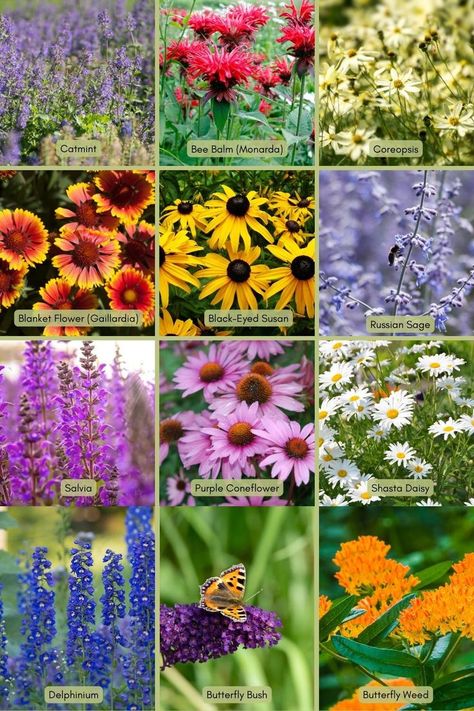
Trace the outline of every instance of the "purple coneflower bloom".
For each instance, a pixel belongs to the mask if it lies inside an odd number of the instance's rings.
[[[229,344],[211,344],[208,353],[202,351],[189,355],[184,365],[177,370],[174,378],[177,388],[183,391],[183,398],[203,389],[205,402],[210,402],[216,393],[233,387],[244,374],[248,368],[248,362],[240,354],[236,353],[234,348],[229,348]]]
[[[180,441],[184,434],[185,428],[192,420],[195,416],[195,413],[188,411],[183,413],[177,413],[165,419],[160,422],[160,432],[159,436],[160,448],[159,456],[160,464],[165,460],[168,455],[171,444],[176,443],[179,452],[181,444]]]
[[[313,423],[306,424],[303,428],[296,422],[263,418],[262,423],[262,428],[251,429],[253,433],[266,442],[268,455],[260,463],[261,468],[272,464],[271,477],[286,480],[293,470],[297,486],[309,483],[310,471],[315,472],[315,436]]]
[[[211,437],[211,452],[210,459],[214,461],[218,460],[227,462],[232,466],[243,468],[251,457],[263,454],[267,448],[267,443],[254,433],[262,424],[258,413],[259,405],[256,401],[250,405],[241,401],[230,415],[219,417],[218,427],[213,427],[203,430]]]
[[[189,494],[191,490],[190,480],[185,476],[183,471],[181,469],[178,474],[167,478],[166,488],[170,506],[178,506],[183,502],[187,494]]]
[[[235,411],[236,407],[243,402],[249,405],[256,404],[259,417],[268,416],[286,420],[287,417],[280,408],[295,412],[300,412],[304,410],[304,405],[293,396],[302,394],[302,386],[295,376],[291,382],[282,381],[277,373],[266,376],[256,372],[250,372],[245,374],[231,390],[220,395],[217,399],[210,403],[210,409],[215,411],[217,416],[227,415]]]

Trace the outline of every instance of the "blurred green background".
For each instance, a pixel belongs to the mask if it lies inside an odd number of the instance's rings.
[[[344,591],[333,577],[338,568],[331,562],[342,542],[353,540],[362,535],[374,535],[392,546],[387,556],[410,566],[414,573],[436,563],[447,561],[458,562],[466,553],[474,551],[474,510],[468,507],[442,507],[390,508],[379,506],[371,506],[367,508],[321,508],[319,515],[320,545],[320,593],[328,595],[332,599],[343,595]],[[368,677],[356,671],[352,665],[344,664],[321,654],[320,663],[320,709],[326,709],[340,699],[352,695],[354,689],[370,681]],[[450,666],[445,669],[446,673],[474,663],[474,644],[464,638]],[[434,586],[444,583],[444,578]]]
[[[201,664],[183,664],[169,669],[161,675],[161,707],[162,711],[225,710],[225,706],[212,707],[201,699],[201,691],[204,686],[247,685],[272,687],[273,702],[258,704],[259,711],[307,711],[313,708],[313,633],[314,619],[312,510],[288,507],[264,508],[215,507],[203,509],[183,508],[160,509],[161,547],[160,576],[161,602],[171,606],[176,603],[195,603],[199,601],[199,586],[208,578],[239,562],[245,563],[247,570],[246,599],[261,590],[248,604],[274,611],[282,621],[282,638],[275,648],[240,650],[233,654]],[[256,707],[243,704],[238,707],[244,710]]]

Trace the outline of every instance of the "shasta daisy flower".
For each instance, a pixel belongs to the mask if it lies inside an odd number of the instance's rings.
[[[118,310],[138,310],[142,312],[144,326],[150,326],[154,321],[155,295],[155,290],[154,285],[149,277],[133,267],[126,266],[115,273],[105,287],[108,298],[109,297],[111,309]]]
[[[416,480],[424,477],[431,472],[433,468],[432,465],[418,458],[413,458],[408,462],[406,466],[409,472],[409,476],[413,476]]]
[[[119,219],[106,212],[100,213],[97,205],[93,198],[97,191],[97,189],[93,183],[77,183],[68,187],[66,191],[67,197],[74,203],[75,209],[59,207],[55,211],[56,219],[69,221],[63,226],[71,230],[75,229],[80,225],[92,229],[104,229],[108,231],[115,231],[120,223]]]
[[[196,237],[196,228],[204,232],[206,226],[205,222],[200,216],[204,209],[202,205],[194,204],[189,201],[183,201],[177,198],[172,205],[165,207],[162,213],[163,217],[163,227],[170,228],[178,222],[181,229],[189,229],[193,237]]]
[[[174,322],[170,313],[166,309],[162,309],[162,314],[159,320],[159,332],[160,336],[195,336],[199,335],[200,331],[198,327],[194,325],[191,319],[184,321],[177,319]]]
[[[450,416],[446,421],[439,420],[429,427],[428,431],[435,437],[443,437],[445,442],[449,437],[455,437],[457,433],[461,432],[464,428],[460,422],[455,420]]]
[[[397,443],[390,444],[387,452],[385,453],[384,458],[388,462],[397,464],[399,466],[405,466],[409,461],[415,457],[416,453],[407,442],[402,443],[396,442]]]
[[[354,373],[353,365],[343,362],[332,364],[329,370],[324,372],[319,375],[320,388],[324,390],[334,388],[339,389],[352,380]]]
[[[433,355],[424,355],[419,358],[415,367],[423,372],[427,372],[431,376],[438,377],[444,373],[448,372],[448,363],[446,354],[442,353],[440,353]]]
[[[90,310],[97,309],[99,304],[97,296],[93,292],[71,285],[66,279],[56,278],[48,281],[46,285],[38,291],[43,301],[34,303],[32,307],[35,310],[47,311],[50,310],[76,310],[85,309]],[[42,335],[51,336],[75,336],[84,335],[91,329],[85,328],[79,328],[72,326],[63,327],[59,326],[46,326]]]
[[[244,49],[237,47],[229,51],[224,47],[211,47],[204,43],[200,43],[195,46],[189,56],[188,75],[190,79],[204,79],[208,85],[208,89],[203,98],[204,104],[211,99],[221,102],[225,101],[230,103],[236,100],[237,94],[234,87],[240,84],[246,84],[252,72],[253,68],[249,55]]]
[[[257,191],[250,191],[246,194],[236,192],[231,188],[223,184],[222,188],[223,192],[213,193],[212,198],[206,202],[200,217],[210,220],[205,231],[211,234],[208,245],[213,249],[222,248],[229,242],[234,253],[238,250],[241,238],[246,251],[251,249],[251,238],[249,232],[249,228],[269,242],[274,242],[273,237],[264,225],[270,220],[269,215],[260,208],[267,203],[267,199],[258,196]]]
[[[21,209],[6,209],[0,211],[0,258],[9,263],[11,268],[20,270],[26,265],[30,266],[44,262],[49,248],[48,233],[41,219],[29,211]]]
[[[240,309],[249,309],[258,310],[258,305],[254,293],[263,295],[269,284],[267,276],[270,270],[267,266],[254,263],[260,257],[261,251],[259,247],[255,247],[237,252],[228,246],[227,251],[228,259],[219,254],[209,253],[201,260],[205,268],[195,273],[196,278],[208,278],[212,279],[201,290],[199,299],[203,299],[215,292],[211,305],[220,303],[223,310],[232,308],[236,299]]]
[[[345,488],[349,488],[353,482],[358,481],[360,476],[360,471],[357,465],[347,459],[340,459],[329,462],[326,469],[326,475],[330,484],[333,486],[341,485]]]
[[[182,397],[186,397],[202,390],[204,399],[208,402],[212,401],[215,394],[235,385],[248,369],[248,362],[243,355],[236,354],[233,344],[214,344],[210,344],[208,353],[201,350],[188,356],[183,366],[176,371],[173,379],[178,389],[183,391]]]
[[[20,296],[23,290],[24,284],[24,278],[28,270],[28,266],[24,263],[17,269],[13,269],[8,261],[0,258],[0,305],[6,308],[10,307]]]
[[[112,277],[115,270],[119,265],[119,244],[113,234],[98,230],[91,230],[80,225],[74,230],[64,229],[60,237],[56,238],[54,244],[64,253],[52,257],[52,264],[59,270],[60,276],[72,285],[76,284],[82,288],[88,288],[100,285]]]
[[[313,239],[304,247],[299,247],[295,241],[286,240],[283,246],[279,245],[266,247],[270,252],[288,266],[271,269],[268,274],[268,278],[275,283],[270,286],[264,294],[264,298],[268,299],[281,291],[281,294],[275,308],[282,309],[289,304],[291,300],[295,298],[297,313],[301,315],[307,314],[309,318],[314,318],[315,308],[315,286],[314,282],[315,268],[315,240]]]
[[[155,197],[153,184],[148,178],[144,171],[100,171],[93,181],[99,190],[93,196],[93,200],[98,204],[98,213],[109,213],[113,216],[118,218],[127,225],[137,222],[141,217],[146,207],[153,204]]]
[[[415,403],[415,399],[413,395],[404,391],[400,390],[392,392],[387,398],[381,398],[381,400],[373,405],[373,418],[383,429],[390,430],[393,428],[400,429],[409,423],[413,416],[413,410]]]
[[[169,286],[172,285],[188,294],[191,290],[189,284],[199,287],[199,280],[187,271],[187,267],[202,264],[200,259],[191,254],[202,249],[194,240],[188,238],[186,230],[182,230],[176,233],[165,229],[159,237],[159,283],[161,306],[166,309],[169,303]]]
[[[367,505],[375,502],[380,501],[380,497],[377,496],[369,491],[368,481],[363,481],[356,484],[353,489],[349,493],[351,502],[358,502]]]
[[[344,494],[339,494],[333,498],[326,494],[322,494],[319,504],[320,506],[329,507],[334,507],[347,506],[348,502]]]
[[[262,438],[267,444],[264,458],[260,462],[261,467],[271,466],[271,477],[285,480],[293,473],[297,486],[309,483],[310,473],[315,471],[315,436],[313,423],[307,424],[303,427],[296,422],[266,418],[262,418],[261,426],[257,429],[253,429],[252,432]]]
[[[210,436],[210,460],[215,462],[225,460],[235,472],[233,478],[240,478],[241,468],[246,465],[248,460],[255,456],[264,454],[267,450],[268,444],[255,433],[261,427],[261,419],[259,411],[259,403],[255,402],[250,405],[243,401],[228,415],[218,415],[217,427],[204,428],[203,432]]]
[[[416,502],[416,505],[422,507],[439,507],[443,504],[436,502],[430,498],[426,499],[419,502]]]
[[[470,435],[474,434],[474,410],[471,415],[465,414],[460,417],[458,421],[459,426],[465,431],[469,433]]]

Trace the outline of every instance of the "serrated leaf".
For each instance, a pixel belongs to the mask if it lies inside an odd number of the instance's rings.
[[[431,566],[415,574],[420,581],[415,587],[414,590],[420,590],[442,579],[452,566],[452,561],[444,561]]]
[[[334,602],[330,609],[326,613],[319,621],[319,629],[320,639],[326,640],[331,632],[344,620],[351,611],[355,604],[358,598],[354,595],[346,596]]]
[[[396,676],[404,676],[410,678],[417,678],[421,673],[421,664],[417,658],[405,652],[362,644],[357,641],[336,635],[332,637],[332,643],[337,652],[346,657],[355,663],[361,665],[370,671],[385,674]]]
[[[364,643],[379,641],[385,638],[395,627],[394,623],[398,620],[399,613],[408,606],[410,602],[415,596],[413,593],[406,596],[381,615],[372,623],[365,628],[357,638],[357,641]]]
[[[212,100],[212,109],[214,120],[217,128],[221,133],[224,129],[230,112],[230,103],[224,100],[219,102],[214,97]]]

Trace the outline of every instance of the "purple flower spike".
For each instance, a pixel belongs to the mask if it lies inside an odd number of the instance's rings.
[[[282,636],[278,629],[282,624],[276,613],[255,607],[246,607],[247,619],[245,623],[237,623],[217,613],[210,613],[196,605],[177,604],[173,607],[162,604],[160,610],[160,625],[161,651],[163,658],[163,669],[178,663],[203,662],[235,652],[242,645],[245,649],[276,645]]]

